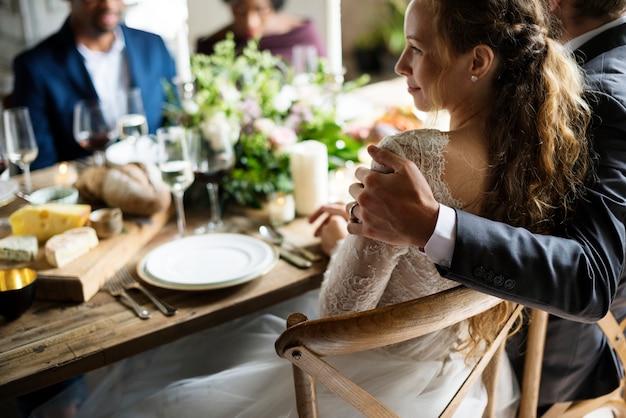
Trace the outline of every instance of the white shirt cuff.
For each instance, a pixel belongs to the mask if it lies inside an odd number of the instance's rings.
[[[455,245],[456,233],[456,214],[453,208],[440,204],[440,207],[437,221],[434,232],[426,244],[424,248],[425,253],[431,261],[443,267],[450,267]]]

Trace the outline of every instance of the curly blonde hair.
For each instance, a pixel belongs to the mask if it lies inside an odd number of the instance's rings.
[[[487,45],[493,50],[497,64],[492,89],[494,93],[487,121],[489,164],[488,185],[480,215],[516,226],[524,227],[533,232],[546,234],[567,220],[573,213],[575,202],[584,195],[586,181],[591,171],[591,153],[588,142],[587,129],[591,116],[589,107],[584,97],[584,76],[571,54],[559,43],[549,36],[554,27],[553,17],[542,0],[415,0],[431,8],[434,17],[435,39],[443,66],[435,86],[433,101],[438,104],[445,88],[443,81],[453,56],[463,54],[478,45]],[[490,340],[494,330],[508,316],[513,305],[504,302],[494,309],[470,321],[470,333],[475,344],[485,339]]]

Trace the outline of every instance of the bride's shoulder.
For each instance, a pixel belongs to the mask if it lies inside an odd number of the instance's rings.
[[[437,154],[441,153],[444,147],[449,141],[448,135],[440,130],[434,129],[420,129],[401,132],[387,136],[380,142],[379,146],[390,150],[397,154],[407,157],[416,154],[433,153]]]

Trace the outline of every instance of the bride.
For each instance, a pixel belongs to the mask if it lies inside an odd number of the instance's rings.
[[[589,165],[585,133],[590,114],[582,98],[582,74],[564,48],[548,36],[550,18],[541,0],[476,0],[412,0],[405,14],[406,45],[395,70],[405,78],[416,107],[425,111],[444,109],[450,113],[450,132],[434,130],[409,131],[385,138],[380,145],[415,161],[430,184],[439,202],[544,233],[570,214],[574,200],[580,196]],[[438,292],[458,284],[442,278],[423,252],[414,248],[394,246],[356,236],[345,236],[330,205],[312,217],[322,217],[322,247],[333,252],[320,292],[312,292],[251,316],[194,335],[121,362],[106,370],[76,416],[181,417],[296,417],[291,364],[275,355],[273,342],[284,329],[287,314],[300,311],[311,318],[375,308]],[[388,348],[329,360],[401,416],[437,417],[468,372],[496,323],[510,307],[505,303],[473,320]],[[507,361],[501,382],[497,417],[515,416],[518,389]],[[357,411],[319,387],[320,416],[357,416]],[[480,417],[487,401],[484,388],[478,383],[459,409],[457,416]]]

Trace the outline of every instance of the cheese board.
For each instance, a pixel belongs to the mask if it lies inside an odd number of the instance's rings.
[[[125,219],[122,233],[105,239],[101,239],[96,247],[68,264],[58,268],[53,267],[46,259],[43,244],[40,244],[35,260],[28,262],[16,262],[0,261],[0,269],[19,267],[29,267],[37,271],[38,277],[36,299],[75,302],[85,302],[95,295],[109,277],[122,267],[151,239],[160,231],[169,219],[170,210],[158,212],[149,218]]]

